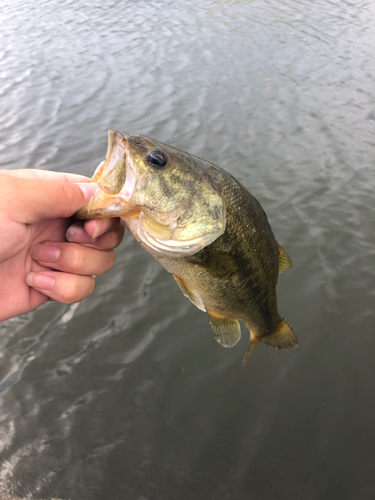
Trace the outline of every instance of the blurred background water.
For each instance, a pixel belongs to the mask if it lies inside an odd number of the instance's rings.
[[[82,303],[69,306],[50,303],[35,311],[0,324],[0,491],[26,498],[173,500],[375,499],[374,353],[375,349],[374,131],[375,127],[375,6],[374,2],[310,0],[201,0],[197,2],[158,0],[99,1],[3,0],[0,12],[0,134],[1,168],[42,168],[91,175],[106,153],[108,128],[148,135],[216,163],[237,177],[263,204],[276,236],[293,260],[294,268],[282,274],[278,287],[279,309],[292,325],[300,340],[299,349],[280,353],[260,345],[244,369],[241,364],[248,340],[247,330],[237,347],[225,350],[214,341],[207,317],[185,299],[170,276],[126,233],[112,270],[97,279],[94,293]]]

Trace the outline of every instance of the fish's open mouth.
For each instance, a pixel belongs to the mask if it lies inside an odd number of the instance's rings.
[[[115,130],[108,131],[108,146],[105,160],[99,164],[90,182],[96,182],[98,187],[94,194],[83,208],[76,212],[75,217],[83,219],[88,219],[110,217],[117,217],[123,215],[127,208],[127,204],[134,190],[136,178],[132,162],[127,161],[127,151],[128,145],[125,135]]]
[[[127,142],[124,135],[115,130],[110,130],[108,133],[108,146],[105,160],[103,165],[98,167],[100,177],[97,182],[101,189],[107,193],[112,194],[117,194],[120,192],[124,185],[126,177],[126,158]],[[93,178],[97,175],[96,171]]]

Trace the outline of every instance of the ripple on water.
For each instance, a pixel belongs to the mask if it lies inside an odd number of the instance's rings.
[[[262,203],[277,238],[291,256],[295,268],[280,275],[278,290],[279,312],[290,321],[301,341],[298,350],[280,353],[260,346],[244,370],[240,364],[248,341],[248,331],[234,349],[226,350],[215,343],[206,315],[196,309],[181,295],[172,279],[126,234],[112,271],[96,278],[95,293],[78,305],[66,306],[52,303],[0,326],[0,487],[21,497],[98,499],[105,498],[248,498],[250,490],[254,498],[374,498],[372,476],[373,430],[374,272],[373,216],[374,210],[374,28],[374,3],[363,3],[360,9],[346,2],[249,2],[204,0],[198,4],[162,0],[110,3],[97,0],[77,2],[6,0],[1,10],[0,56],[0,141],[2,168],[39,167],[91,175],[107,149],[107,129],[147,134],[216,163],[234,174]]]

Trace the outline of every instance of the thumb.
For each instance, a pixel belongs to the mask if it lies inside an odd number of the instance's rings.
[[[20,223],[29,224],[35,223],[45,219],[51,219],[61,217],[71,217],[77,210],[85,205],[92,195],[97,187],[95,183],[74,184],[69,182],[46,179],[30,179],[5,176],[1,176],[1,181],[0,190],[2,195],[1,197],[6,203],[3,208],[12,219]]]

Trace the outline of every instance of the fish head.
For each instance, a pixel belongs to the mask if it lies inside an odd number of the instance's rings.
[[[113,217],[121,217],[130,231],[145,249],[156,257],[179,257],[193,255],[219,237],[225,231],[225,209],[223,199],[214,187],[202,164],[196,162],[192,156],[185,152],[143,135],[130,136],[111,129],[108,134],[108,146],[106,158],[97,168],[92,179],[98,186],[94,194],[86,205],[76,213],[76,218],[87,219]]]

